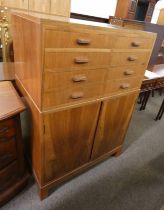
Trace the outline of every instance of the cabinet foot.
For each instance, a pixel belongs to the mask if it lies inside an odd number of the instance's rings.
[[[122,148],[121,148],[117,150],[114,154],[115,158],[116,157],[120,156],[122,152]]]
[[[48,189],[39,189],[39,192],[40,200],[43,200],[48,197]]]

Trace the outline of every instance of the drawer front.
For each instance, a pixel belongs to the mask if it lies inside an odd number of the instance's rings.
[[[109,79],[105,85],[105,92],[104,90],[105,95],[110,94],[114,94],[112,93],[118,94],[116,93],[121,93],[129,91],[133,89],[140,88],[142,79],[140,78],[142,77],[136,77],[132,78],[117,80],[112,80],[110,81]]]
[[[146,69],[146,66],[138,65],[140,66],[125,66],[117,67],[109,68],[108,73],[107,80],[113,80],[120,79],[124,79],[133,77],[138,76],[144,77],[144,73]]]
[[[115,37],[114,35],[102,34],[95,34],[91,31],[87,33],[81,32],[60,31],[56,30],[46,30],[45,33],[45,48],[107,48],[107,49],[111,48],[113,43],[113,39],[115,39]]]
[[[86,70],[80,70],[79,68],[79,70],[60,72],[45,71],[44,82],[44,91],[55,89],[63,89],[72,87],[73,88],[85,85],[88,85],[92,83],[102,82],[103,84],[107,71],[107,69]]]
[[[117,37],[117,38],[114,44],[113,48],[122,49],[151,49],[152,47],[153,40],[152,39],[148,39],[137,37]]]
[[[135,52],[134,53],[132,52],[124,53],[124,52],[122,53],[118,52],[116,53],[112,53],[111,56],[111,65],[112,67],[125,65],[128,66],[139,65],[139,64],[144,66],[147,65],[148,60],[149,60],[150,55],[149,51],[148,53],[146,52],[142,53],[144,52],[137,52],[139,53]]]
[[[13,138],[9,139],[4,139],[4,141],[1,140],[0,143],[0,170],[5,167],[9,164],[16,159],[17,155],[16,150],[16,144],[14,136]]]
[[[98,97],[102,95],[103,91],[103,84],[97,83],[99,84],[90,85],[81,87],[69,88],[64,91],[63,90],[59,91],[60,90],[52,91],[48,91],[44,93],[43,105],[43,109],[46,109],[52,107],[58,106],[64,104],[74,104],[74,103],[86,101],[92,98]]]
[[[5,120],[1,122],[0,123],[0,143],[2,139],[3,141],[4,139],[5,138],[9,138],[15,135],[16,131],[15,128],[15,124],[14,119],[7,119],[9,120]]]
[[[14,162],[2,170],[0,172],[0,192],[4,190],[15,182],[17,178],[19,170],[18,172],[18,164],[15,160]]]
[[[49,53],[51,52],[46,52],[45,55],[45,69],[50,69],[54,71],[57,71],[71,69],[75,69],[94,68],[102,68],[110,65],[110,53],[100,53],[94,52],[90,53],[84,52],[85,53],[79,52],[67,52],[69,53],[63,52],[55,52]]]

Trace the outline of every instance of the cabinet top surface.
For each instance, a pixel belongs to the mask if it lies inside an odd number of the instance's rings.
[[[4,82],[0,82],[0,121],[10,117],[18,113],[19,113],[25,109],[25,107],[17,93],[11,82],[6,81]]]
[[[39,13],[22,11],[20,12],[16,10],[13,10],[12,13],[14,15],[21,17],[30,21],[35,22],[39,24],[52,25],[55,23],[56,24],[62,24],[67,25],[69,24],[74,25],[77,27],[81,27],[91,29],[107,31],[121,33],[127,33],[136,35],[140,35],[145,37],[154,39],[156,36],[156,34],[151,32],[144,31],[131,29],[127,29],[117,26],[105,23],[94,22],[92,21],[82,20],[64,17],[52,15],[42,14]]]

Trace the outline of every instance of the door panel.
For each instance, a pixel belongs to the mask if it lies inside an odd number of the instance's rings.
[[[119,146],[123,144],[124,137],[126,133],[128,126],[133,110],[138,93],[134,92],[136,93],[134,93],[116,98],[111,99],[102,103],[101,111],[95,138],[94,143],[92,154],[92,159],[95,159],[102,155],[111,151]]]
[[[91,150],[93,145],[93,140],[94,136],[100,108],[100,102],[88,105],[82,107],[74,108],[50,114],[45,114],[44,119],[45,128],[44,149],[44,160],[45,158],[44,167],[44,172],[45,170],[44,179],[45,183],[55,178],[58,178],[88,162],[90,158],[91,154]]]

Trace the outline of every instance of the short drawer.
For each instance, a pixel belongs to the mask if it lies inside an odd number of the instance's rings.
[[[115,53],[111,53],[111,66],[113,67],[118,66],[122,66],[124,65],[128,66],[137,65],[145,65],[143,66],[147,65],[148,59],[149,61],[150,53],[148,52],[132,52],[124,53],[126,52],[120,53],[122,52],[117,52]]]
[[[100,53],[94,52],[90,53],[84,52],[86,53],[80,52],[46,52],[45,55],[45,69],[50,69],[54,71],[66,70],[75,69],[94,68],[102,68],[108,66],[110,63],[110,53]]]
[[[14,162],[7,166],[7,167],[0,171],[0,192],[4,190],[15,182],[17,178],[18,174],[18,163],[19,162],[15,161]]]
[[[141,65],[137,65],[139,66],[129,66],[113,67],[109,68],[107,76],[107,80],[110,80],[123,79],[139,76],[144,77],[144,73],[146,69],[146,64],[145,66]]]
[[[140,77],[136,77],[132,78],[117,80],[111,80],[107,81],[107,83],[105,85],[105,92],[104,90],[105,95],[110,94],[114,94],[112,93],[118,94],[116,93],[121,93],[129,91],[133,89],[140,88],[142,80],[142,78]]]
[[[113,39],[115,39],[115,37],[114,35],[106,34],[97,34],[92,32],[94,31],[87,32],[89,33],[81,32],[77,32],[53,30],[46,30],[45,33],[45,48],[106,48],[108,49],[112,47],[113,43]]]
[[[2,138],[2,140],[5,138],[9,138],[13,136],[13,134],[14,136],[16,132],[15,128],[15,124],[14,119],[10,119],[2,121],[0,123],[0,143]]]
[[[9,164],[16,159],[17,155],[16,148],[16,144],[14,136],[13,138],[9,139],[5,139],[5,137],[3,141],[1,138],[0,143],[0,170],[5,167]]]
[[[76,103],[80,101],[80,102],[89,100],[89,99],[98,97],[102,95],[103,91],[104,84],[102,83],[103,84],[97,83],[99,84],[87,85],[89,86],[79,87],[69,88],[65,90],[48,91],[44,93],[43,104],[43,109],[48,109],[48,108],[62,105],[67,104],[72,104]]]
[[[116,40],[115,40],[113,48],[122,49],[151,49],[152,47],[153,41],[152,39],[148,39],[137,37],[121,37],[117,36]]]
[[[63,89],[72,87],[77,87],[85,85],[88,85],[92,83],[102,82],[103,83],[108,69],[84,70],[79,69],[79,70],[70,71],[60,72],[46,71],[44,77],[44,91],[55,89]]]

